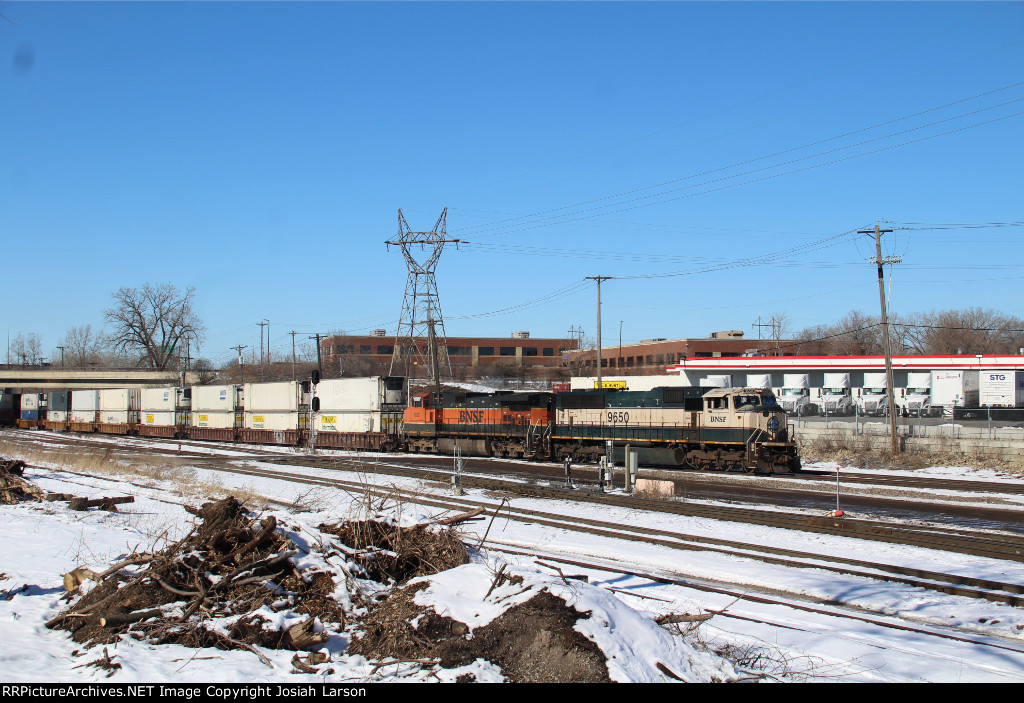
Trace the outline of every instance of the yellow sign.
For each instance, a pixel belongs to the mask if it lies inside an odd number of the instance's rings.
[[[150,414],[146,414],[146,423],[150,424],[154,423],[154,415]]]
[[[265,421],[265,417],[262,415],[254,415],[253,418],[253,422],[261,423]]]
[[[605,389],[620,389],[624,390],[627,389],[627,385],[626,381],[617,381],[603,380],[600,385]],[[594,388],[597,389],[598,387],[598,383],[596,380],[594,383]]]
[[[198,421],[201,422],[207,422],[208,420],[208,415],[198,415]]]
[[[321,416],[321,420],[323,424],[334,424],[338,421],[336,416]]]

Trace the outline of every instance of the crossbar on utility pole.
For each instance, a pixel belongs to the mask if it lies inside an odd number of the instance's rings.
[[[602,345],[601,312],[601,285],[602,281],[614,278],[609,276],[589,276],[585,279],[597,281],[597,389],[603,389],[602,372]]]
[[[244,386],[244,367],[242,353],[241,353],[243,349],[247,348],[247,346],[242,345],[238,345],[231,348],[237,351],[238,355],[238,361],[240,372],[240,381]]]
[[[883,259],[880,244],[880,234],[885,233],[893,233],[892,229],[881,230],[877,222],[873,230],[858,231],[859,234],[873,234],[875,240],[876,256],[872,263],[876,263],[880,299],[887,386],[887,398],[890,421],[891,451],[894,454],[898,453],[898,442],[896,426],[896,412],[894,398],[892,363],[889,327],[887,315],[884,281],[884,264],[901,263],[901,257],[888,257]]]

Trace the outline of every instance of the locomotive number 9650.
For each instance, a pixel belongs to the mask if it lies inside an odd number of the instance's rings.
[[[611,424],[629,423],[629,413],[625,411],[609,411],[607,414],[607,421]]]

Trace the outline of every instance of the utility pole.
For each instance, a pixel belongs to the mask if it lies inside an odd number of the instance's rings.
[[[317,352],[318,373],[322,376],[322,363],[320,341],[321,337],[327,336],[320,333],[315,333],[314,336],[307,337],[310,339],[315,339]]]
[[[876,257],[872,261],[877,267],[881,312],[887,384],[887,398],[890,420],[891,452],[894,454],[898,453],[898,441],[896,427],[896,411],[894,401],[894,395],[890,337],[886,306],[886,300],[884,284],[884,264],[901,263],[901,257],[888,257],[883,259],[880,244],[880,234],[885,233],[893,233],[892,229],[881,230],[877,222],[873,231],[867,230],[857,232],[861,234],[874,234],[876,253]]]
[[[263,344],[264,338],[263,336],[264,328],[270,324],[266,319],[257,323],[261,327],[260,350],[261,381],[261,383],[264,379],[264,348]]]
[[[244,386],[244,365],[243,363],[242,350],[247,347],[242,345],[238,345],[231,348],[237,351],[238,357],[238,361],[240,373],[240,381]]]
[[[292,361],[293,381],[296,380],[296,357],[295,336],[297,333],[296,331],[292,331],[288,333],[292,336]]]
[[[609,276],[589,276],[585,279],[597,281],[597,380],[597,389],[603,389],[602,374],[602,346],[601,323],[601,282],[613,278]]]
[[[759,315],[756,322],[751,327],[758,327],[758,339],[761,340],[762,339],[761,330],[763,327],[767,327],[772,326],[774,331],[774,319],[771,321],[766,323],[762,322],[762,317]]]
[[[64,352],[65,346],[62,346],[58,345],[57,348],[61,350],[61,367],[63,370],[64,366]]]

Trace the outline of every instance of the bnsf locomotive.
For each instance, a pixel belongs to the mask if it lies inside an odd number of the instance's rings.
[[[620,461],[626,444],[637,450],[640,463],[717,470],[739,469],[768,473],[797,471],[801,467],[796,445],[786,421],[786,415],[769,390],[749,388],[733,389],[712,389],[685,387],[664,387],[646,391],[594,390],[555,393],[500,393],[418,394],[404,414],[404,432],[409,450],[449,453],[458,447],[466,455],[501,456],[554,460],[570,457],[578,461],[597,460],[611,443]]]

